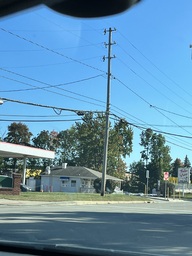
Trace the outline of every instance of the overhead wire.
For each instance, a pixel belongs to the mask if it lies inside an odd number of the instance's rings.
[[[187,109],[180,105],[176,102],[161,91],[159,90],[145,79],[141,76],[135,71],[131,68],[124,62],[122,60],[118,59],[118,60],[126,66],[132,73],[138,77],[152,88],[168,100],[180,108],[189,113],[192,114],[192,112],[191,112]],[[192,105],[191,103],[190,105]]]
[[[105,72],[101,70],[91,66],[87,64],[83,63],[82,62],[69,57],[59,53],[50,49],[39,44],[27,39],[16,34],[9,31],[5,30],[1,28],[0,29],[3,30],[5,32],[6,32],[20,38],[21,39],[22,39],[37,46],[49,51],[57,54],[69,59],[78,63],[86,66],[90,68],[90,67],[94,69],[98,70],[105,73]]]
[[[21,119],[1,119],[0,117],[0,121],[3,122],[22,122],[29,123],[27,122],[34,123],[38,123],[53,122],[51,123],[58,122],[69,122],[82,121],[82,119],[78,118],[80,119],[63,119],[51,120],[53,119],[49,120],[48,119],[44,120],[37,120]]]
[[[138,97],[144,101],[146,103],[151,106],[153,106],[151,103],[150,105],[148,101],[147,101],[137,93],[130,88],[129,88],[126,86],[128,89],[132,91],[132,93],[133,93]],[[185,130],[187,133],[191,134],[190,132],[185,129],[184,128],[183,126],[179,125],[175,122],[166,116],[164,114],[164,118],[165,117],[177,125],[177,127],[178,127]],[[138,75],[137,72],[135,72],[132,68],[128,67],[134,74]],[[137,63],[138,64],[140,63],[136,61],[135,58],[134,58],[130,55],[134,61],[135,60]],[[147,81],[140,76],[139,77],[142,78],[145,82],[149,83]],[[183,110],[190,112],[188,113],[192,113],[185,109]],[[144,68],[145,72],[146,71],[148,70]],[[165,85],[168,90],[169,88]],[[177,106],[178,104],[174,102]],[[155,77],[153,76],[153,78],[157,78]],[[157,81],[161,82],[160,80]],[[166,95],[163,96],[167,97]],[[172,99],[168,99],[171,100],[172,102]],[[149,71],[148,73],[150,73]],[[181,107],[180,105],[179,107]],[[125,84],[124,85],[125,87]]]
[[[98,71],[105,73],[107,72],[95,67],[81,61],[68,56],[63,54],[59,52],[49,48],[45,46],[35,42],[31,40],[19,35],[8,30],[1,27],[0,26],[0,30],[7,33],[11,35],[27,42],[31,44],[41,48],[47,51],[55,54],[70,60],[74,62],[82,65],[95,70]]]
[[[5,69],[1,67],[0,66],[0,70],[2,70],[9,73],[16,75],[29,80],[40,83],[46,85],[45,87],[39,87],[34,85],[28,84],[30,83],[21,82],[27,85],[37,89],[41,89],[45,91],[65,97],[73,99],[90,104],[101,107],[105,107],[103,105],[87,101],[77,98],[66,95],[53,91],[46,89],[52,87],[59,89],[57,90],[67,91],[66,89],[60,88],[59,87],[60,85],[64,85],[63,84],[55,85],[50,85],[50,84],[33,78],[23,75],[20,74],[16,72]],[[81,94],[78,94],[80,96],[85,98],[89,98],[93,100],[97,101],[101,103],[103,103],[103,102],[98,100],[91,97],[85,96]],[[13,80],[20,83],[20,81],[16,80],[17,79],[8,78],[9,80]],[[94,78],[101,76],[104,77],[101,75],[96,75],[98,76],[94,76]],[[68,92],[72,93],[74,92],[72,92],[68,90]],[[77,95],[77,93],[73,93],[75,94]],[[88,79],[89,81],[89,78]]]
[[[59,114],[63,111],[66,111],[73,112],[79,115],[91,112],[92,113],[103,113],[103,111],[93,111],[74,109],[59,107],[47,105],[40,104],[38,103],[28,102],[12,99],[1,97],[3,98],[0,98],[1,100],[11,102],[27,105],[38,107],[47,108],[57,111],[60,111],[58,112]]]
[[[117,46],[119,46],[122,51],[128,56],[138,65],[146,72],[152,77],[159,83],[165,87],[167,89],[173,94],[176,95],[181,101],[181,99],[186,103],[191,106],[192,106],[192,103],[188,101],[184,98],[183,98],[181,94],[176,93],[176,91],[172,89],[163,82],[158,78],[151,72],[146,68],[138,61],[122,47],[118,44]],[[127,67],[130,69],[128,65]],[[135,73],[136,75],[136,72]]]
[[[36,15],[47,21],[57,27],[61,28],[61,31],[64,31],[69,33],[76,37],[77,37],[86,42],[90,44],[92,44],[92,42],[90,42],[87,38],[85,39],[84,37],[80,36],[73,32],[76,31],[80,31],[81,33],[82,29],[81,30],[77,30],[67,29],[63,27],[59,22],[59,24],[55,22],[55,19],[54,21],[46,16],[40,15],[39,13],[37,14],[36,12]],[[85,30],[84,28],[83,31],[92,31],[93,29],[88,30],[88,29]],[[98,30],[97,31],[98,33]]]
[[[192,116],[188,116],[176,113],[162,108],[158,107],[154,105],[151,105],[152,108],[155,108],[160,110],[164,112],[166,112],[170,114],[178,116],[184,118],[188,119],[192,119]]]
[[[9,68],[20,69],[33,68],[48,67],[52,66],[65,65],[72,62],[73,61],[64,61],[66,62],[57,63],[41,64],[31,65],[17,66],[19,65],[15,66],[11,66],[9,65],[8,67],[4,66],[4,68]],[[80,61],[84,61],[96,59],[100,58],[100,56],[93,56],[95,57],[84,58]]]
[[[138,53],[142,55],[144,59],[145,59],[154,67],[162,74],[170,81],[174,84],[184,92],[188,95],[190,95],[192,98],[192,94],[188,91],[187,91],[180,85],[168,75],[163,71],[151,60],[137,47],[124,35],[123,34],[123,33],[118,30],[118,33],[133,47]]]
[[[116,107],[111,109],[122,116],[121,112],[122,114],[123,112],[123,116],[129,121],[126,122],[130,123],[129,119],[130,121],[132,119],[133,123],[136,120],[142,122],[145,127],[142,126],[137,124],[134,124],[136,128],[141,129],[139,130],[144,130],[145,128],[145,130],[150,127],[151,127],[152,130],[157,131],[160,133],[162,132],[156,128],[155,125],[151,125],[148,123],[132,115],[126,111],[119,108],[113,105],[110,106]],[[192,144],[188,142],[186,142],[177,138],[170,138],[174,140],[175,140],[180,143],[192,146]],[[187,138],[189,136],[181,135],[185,137],[181,137],[183,138]],[[166,132],[162,131],[163,134],[166,134],[164,133]],[[131,118],[127,116],[131,116],[132,118],[130,119]],[[119,110],[118,112],[116,109],[116,108]],[[178,128],[178,123],[177,126]],[[177,145],[179,146],[178,143]],[[178,137],[180,137],[179,135]]]
[[[192,139],[192,137],[190,136],[183,135],[181,134],[169,133],[161,130],[155,129],[154,130],[153,125],[149,125],[148,124],[147,128],[139,124],[138,126],[138,124],[130,123],[130,121],[127,121],[126,119],[126,121],[129,125],[134,127],[142,131],[144,131],[148,128],[150,128],[155,132],[159,133],[160,134],[164,134],[166,136],[171,136],[172,141],[173,140],[180,141],[178,142],[183,144],[181,145],[177,143],[172,142],[166,139],[166,142],[175,146],[186,149],[187,150],[192,151],[192,149],[188,147],[185,147],[184,144],[190,146],[192,145],[192,144],[188,143],[186,143],[182,140],[183,141],[179,140],[179,138]],[[176,137],[175,139],[173,138],[172,137],[172,136]],[[121,119],[120,117],[117,118]],[[116,114],[115,116],[117,117]],[[152,128],[150,127],[152,126]]]

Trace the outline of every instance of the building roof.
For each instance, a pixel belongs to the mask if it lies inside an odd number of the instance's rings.
[[[29,158],[46,158],[53,159],[55,156],[55,152],[53,151],[45,150],[33,147],[26,146],[10,143],[4,142],[0,142],[0,155],[1,157],[20,158],[26,157]]]
[[[48,175],[55,176],[60,176],[73,177],[77,177],[93,179],[102,178],[102,173],[85,167],[71,166],[65,167],[67,168],[63,168],[60,166],[56,166],[58,167],[51,168],[51,173]],[[107,175],[106,174],[106,179],[111,180],[120,181],[124,181],[120,179],[113,176]],[[44,176],[46,175],[41,175]]]

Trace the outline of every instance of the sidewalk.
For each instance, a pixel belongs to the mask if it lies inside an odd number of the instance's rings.
[[[157,197],[151,197],[152,200],[158,200],[170,202],[183,202],[186,200],[175,198],[176,199],[172,198],[171,198]]]

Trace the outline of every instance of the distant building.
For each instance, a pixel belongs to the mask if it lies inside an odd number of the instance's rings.
[[[95,192],[94,185],[94,180],[102,177],[102,173],[85,167],[70,166],[62,165],[63,166],[59,166],[52,168],[51,169],[50,174],[47,174],[41,175],[41,190],[43,191],[60,192],[64,192],[93,193]],[[106,179],[110,180],[114,180],[118,182],[119,183],[119,187],[121,187],[121,182],[122,180],[112,176],[108,175],[106,175]]]
[[[132,180],[131,179],[133,175],[133,173],[131,172],[127,172],[126,171],[125,176],[126,181]]]

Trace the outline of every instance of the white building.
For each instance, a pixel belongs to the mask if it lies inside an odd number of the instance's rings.
[[[52,168],[50,174],[47,174],[41,175],[41,190],[47,192],[47,191],[56,192],[76,192],[91,193],[95,192],[94,185],[94,180],[102,177],[102,173],[85,167],[81,167],[69,166],[67,167],[63,165],[62,167],[60,166]],[[119,188],[122,180],[112,176],[108,175],[106,175],[106,179],[113,180],[117,181],[119,184]]]

